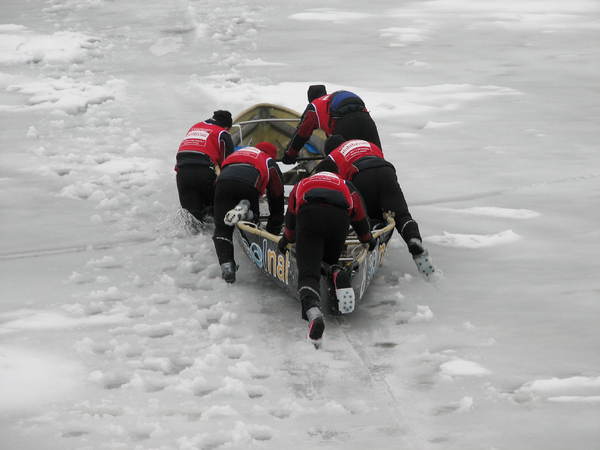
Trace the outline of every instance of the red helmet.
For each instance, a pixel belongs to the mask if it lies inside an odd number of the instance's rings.
[[[261,142],[256,144],[253,146],[270,156],[271,158],[276,159],[277,157],[277,147],[271,143],[269,142]]]

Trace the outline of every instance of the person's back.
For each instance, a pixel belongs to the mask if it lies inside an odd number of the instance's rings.
[[[327,159],[331,159],[337,167],[337,173],[344,179],[351,181],[356,174],[361,170],[365,170],[368,168],[392,165],[385,160],[382,150],[375,144],[362,139],[354,139],[345,141],[340,137],[341,144],[337,146],[331,151],[327,145],[324,152],[329,155]],[[330,138],[327,144],[334,139]]]
[[[233,143],[228,131],[232,124],[231,114],[227,111],[219,110],[214,112],[212,117],[204,121],[197,123],[190,128],[178,148],[175,167],[177,188],[181,207],[189,212],[201,224],[213,215],[214,184],[219,167],[222,162],[233,150]]]
[[[338,91],[333,93],[329,108],[331,119],[333,123],[331,134],[338,134],[343,136],[347,139],[361,139],[373,143],[381,148],[381,144],[377,128],[361,98],[357,95],[348,91]]]
[[[299,151],[308,140],[315,129],[321,129],[329,136],[335,134],[343,135],[347,139],[362,139],[372,142],[381,147],[380,139],[377,128],[361,98],[353,92],[342,90],[327,94],[325,85],[311,85],[308,91],[308,97],[309,103],[295,132],[286,149],[282,162],[287,164],[295,162]]]
[[[176,169],[185,165],[208,165],[219,166],[222,162],[233,150],[233,144],[230,135],[228,131],[232,124],[231,114],[227,111],[218,110],[214,112],[213,117],[201,122],[194,124],[188,131],[179,146],[176,158],[177,160]]]
[[[221,181],[226,180],[236,180],[253,186],[257,189],[259,196],[264,195],[269,179],[269,155],[253,147],[247,147],[238,150],[224,160],[219,180]]]

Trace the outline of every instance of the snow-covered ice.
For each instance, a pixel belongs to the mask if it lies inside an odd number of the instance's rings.
[[[291,19],[303,21],[321,21],[339,23],[346,23],[368,18],[371,14],[362,13],[353,11],[341,10],[330,8],[313,8],[302,12],[293,14],[289,16]]]
[[[84,367],[78,361],[66,359],[60,355],[37,351],[23,347],[6,346],[2,345],[0,349],[0,399],[0,415],[10,415],[21,414],[25,411],[39,411],[40,407],[44,407],[53,402],[69,396],[74,391],[81,389],[83,383]]]
[[[456,376],[482,376],[490,374],[490,371],[479,364],[475,362],[462,359],[453,359],[444,363],[440,367],[441,374],[451,377]]]
[[[199,1],[9,0],[0,6],[0,137],[0,236],[0,448],[21,449],[141,448],[146,449],[304,448],[342,449],[535,449],[596,448],[600,441],[599,264],[600,95],[597,84],[600,56],[600,8],[595,0],[459,0],[354,2]],[[173,171],[175,150],[188,127],[220,108],[237,113],[257,102],[273,102],[302,111],[309,83],[359,92],[377,123],[386,156],[396,166],[400,183],[435,264],[444,275],[433,284],[421,280],[401,238],[392,237],[384,264],[353,315],[328,318],[323,348],[316,352],[307,341],[297,304],[258,273],[238,249],[239,279],[232,287],[221,280],[210,235],[190,235],[182,225]]]
[[[28,63],[43,63],[52,64],[82,62],[86,57],[88,50],[93,49],[97,41],[94,37],[71,31],[60,31],[50,34],[39,34],[29,30],[24,25],[16,25],[6,24],[0,26],[0,66]]]
[[[423,239],[427,242],[431,242],[442,246],[472,248],[480,248],[512,243],[519,240],[520,236],[511,230],[506,230],[501,232],[489,235],[462,234],[458,233],[449,233],[444,231],[442,235],[427,236]]]

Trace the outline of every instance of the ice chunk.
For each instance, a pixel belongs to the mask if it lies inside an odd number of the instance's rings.
[[[437,235],[425,237],[423,241],[434,243],[442,246],[474,249],[481,248],[490,247],[507,244],[515,242],[521,239],[521,236],[511,230],[507,230],[494,234],[487,235],[471,234],[463,234],[443,232],[443,235]]]
[[[459,376],[483,376],[488,375],[492,372],[475,362],[458,358],[444,363],[440,365],[440,374],[452,377]]]

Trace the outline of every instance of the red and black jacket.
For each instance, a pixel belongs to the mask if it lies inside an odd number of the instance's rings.
[[[337,173],[346,180],[350,180],[361,170],[392,165],[384,160],[384,156],[382,150],[375,144],[363,140],[355,139],[345,142],[331,152],[328,157],[335,162],[337,169]]]
[[[316,172],[325,170],[336,173],[346,180],[351,181],[355,175],[362,171],[373,168],[386,167],[390,167],[395,171],[394,166],[384,159],[383,151],[377,145],[364,140],[353,139],[345,142],[338,147],[331,151],[327,158],[323,159],[312,171]]]
[[[361,98],[357,95],[348,91],[337,91],[318,98],[309,103],[302,116],[300,123],[296,129],[295,133],[288,146],[285,153],[290,156],[297,156],[298,153],[311,136],[315,129],[322,129],[328,137],[335,132],[335,124],[336,120],[352,112],[361,111],[368,112]]]
[[[296,216],[301,213],[303,205],[316,204],[342,208],[348,212],[352,226],[361,242],[369,242],[372,237],[364,204],[361,195],[352,184],[344,180],[336,174],[329,172],[320,172],[302,180],[294,186],[289,196],[285,222],[284,235],[289,242],[295,242]]]
[[[245,147],[234,152],[224,160],[221,166],[221,179],[237,179],[252,185],[257,189],[259,195],[264,195],[270,180],[269,163],[271,159],[267,154],[256,148],[252,147]],[[225,169],[232,165],[231,169]]]
[[[232,153],[234,146],[230,135],[226,129],[216,124],[213,119],[209,119],[198,123],[190,128],[180,145],[177,153],[175,170],[184,165],[202,165],[214,167],[219,166],[228,155]]]

